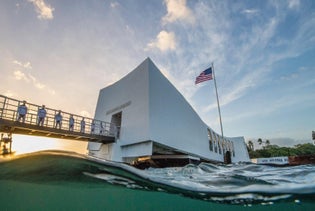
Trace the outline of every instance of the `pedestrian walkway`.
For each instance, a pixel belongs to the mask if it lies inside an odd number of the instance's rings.
[[[83,141],[105,143],[112,143],[116,141],[116,136],[119,132],[114,124],[66,112],[61,111],[62,119],[58,117],[59,109],[53,109],[44,106],[45,112],[44,118],[39,117],[43,112],[40,114],[39,110],[43,108],[43,105],[38,105],[0,95],[0,132],[5,133],[47,137],[63,139],[67,139]],[[82,122],[83,118],[85,123],[82,129]]]

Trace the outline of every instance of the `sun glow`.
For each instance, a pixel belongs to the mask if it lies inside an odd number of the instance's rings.
[[[16,155],[44,150],[60,150],[71,151],[76,152],[82,154],[86,154],[87,142],[77,141],[48,138],[30,136],[20,135],[13,135],[12,144],[12,150]]]

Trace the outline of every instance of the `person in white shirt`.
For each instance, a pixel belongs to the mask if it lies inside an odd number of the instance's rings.
[[[85,132],[85,123],[84,116],[81,121],[81,128],[80,132],[83,133]]]
[[[69,120],[69,131],[73,131],[74,127],[74,122],[75,122],[72,114],[71,113]]]
[[[43,125],[46,115],[45,105],[42,105],[42,107],[38,109],[38,125],[43,126]]]
[[[60,130],[61,128],[62,118],[61,111],[60,109],[57,114],[55,116],[55,127],[56,129],[58,125]]]
[[[103,122],[100,122],[100,134],[101,134],[106,131],[104,131],[105,128]]]
[[[94,133],[95,131],[95,122],[96,121],[92,120],[91,127],[91,133]]]
[[[25,104],[26,104],[26,100],[25,102],[24,100],[22,105],[19,105],[18,110],[18,121],[20,121],[22,119],[23,124],[25,122],[25,118],[27,113],[27,108]]]

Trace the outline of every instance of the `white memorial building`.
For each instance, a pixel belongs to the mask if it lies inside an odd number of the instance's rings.
[[[120,80],[100,90],[95,113],[95,119],[113,123],[120,129],[117,133],[116,143],[106,144],[90,142],[88,145],[89,155],[102,159],[132,164],[141,168],[145,168],[150,166],[155,167],[178,166],[193,163],[205,162],[220,163],[250,162],[246,145],[243,137],[223,137],[212,130],[209,126],[204,123],[195,111],[181,94],[160,71],[151,60],[149,57],[136,68]]]

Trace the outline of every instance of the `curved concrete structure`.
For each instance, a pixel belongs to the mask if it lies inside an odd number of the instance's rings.
[[[185,99],[160,71],[148,57],[147,59],[134,70],[120,80],[113,84],[100,90],[98,101],[95,113],[95,118],[104,121],[114,123],[121,128],[115,143],[109,144],[89,143],[88,148],[90,155],[105,159],[122,162],[132,163],[147,159],[154,158],[160,159],[175,158],[179,159],[184,158],[194,160],[217,162],[240,162],[238,161],[250,162],[245,142],[243,137],[229,138],[220,136],[204,123],[198,115]]]

